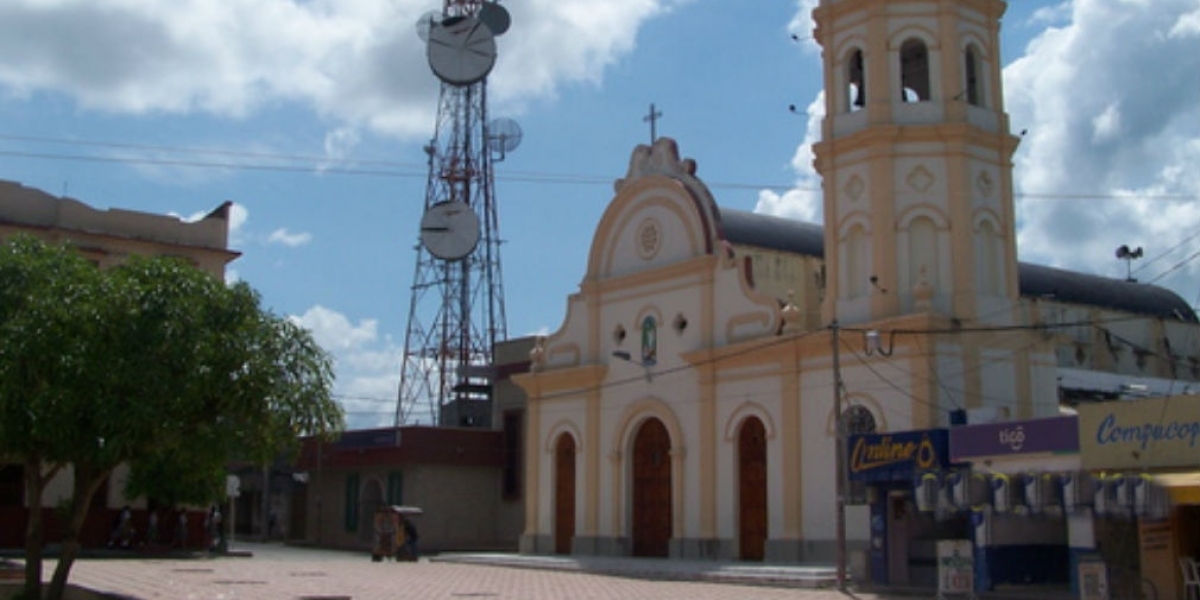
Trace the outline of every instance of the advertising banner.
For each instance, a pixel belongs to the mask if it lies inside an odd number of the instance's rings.
[[[955,462],[971,458],[1045,453],[1072,454],[1079,452],[1079,429],[1077,416],[1057,416],[1047,418],[955,427],[950,430],[950,461]]]
[[[1200,400],[1191,395],[1162,398],[1078,405],[1080,453],[1082,466],[1086,469],[1136,469],[1195,466],[1200,455]]]
[[[938,580],[938,599],[944,598],[947,594],[974,597],[974,563],[972,542],[968,540],[938,540],[936,544]]]

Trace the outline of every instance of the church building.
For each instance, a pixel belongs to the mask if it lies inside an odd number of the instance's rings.
[[[1200,357],[1195,314],[1178,296],[1161,288],[1018,262],[1011,159],[1020,139],[1010,133],[1002,97],[999,28],[1007,4],[1000,0],[823,0],[814,13],[823,58],[826,114],[814,164],[823,178],[824,226],[720,207],[672,138],[637,147],[595,231],[579,291],[569,296],[562,326],[535,343],[530,372],[513,378],[527,393],[523,553],[832,562],[839,547],[837,490],[844,485],[845,435],[948,428],[959,414],[988,415],[997,419],[1031,419],[1059,415],[1062,370],[1197,380],[1196,361],[1182,371],[1170,357]],[[844,526],[852,551],[864,550],[872,536],[866,506],[848,506]],[[1114,338],[1147,351],[1111,348]],[[1090,325],[1122,316],[1106,329]]]

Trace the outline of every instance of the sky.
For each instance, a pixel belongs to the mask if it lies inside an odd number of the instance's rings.
[[[424,13],[442,8],[440,0],[5,0],[0,3],[0,177],[102,208],[119,208],[196,218],[228,200],[234,202],[230,247],[242,253],[226,275],[258,289],[266,307],[305,325],[336,360],[335,396],[344,404],[351,428],[391,425],[394,415],[427,169],[422,147],[432,137],[439,89],[414,26]],[[503,0],[513,24],[497,41],[498,61],[488,80],[489,116],[519,122],[523,141],[495,167],[508,337],[554,332],[565,317],[567,295],[578,291],[594,229],[636,145],[650,142],[649,105],[661,111],[656,133],[675,139],[721,206],[821,222],[820,182],[810,164],[822,109],[820,49],[811,38],[813,0]],[[1011,0],[1001,30],[1006,108],[1013,133],[1025,131],[1015,158],[1019,260],[1119,278],[1128,276],[1170,288],[1195,307],[1200,298],[1200,0]],[[1117,246],[1143,247],[1143,258],[1128,263],[1114,256]]]

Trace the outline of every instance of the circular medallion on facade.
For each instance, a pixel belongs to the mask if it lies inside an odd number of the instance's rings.
[[[661,246],[662,240],[661,228],[657,221],[650,219],[646,219],[639,226],[637,232],[637,245],[639,256],[646,260],[653,258],[658,252]]]

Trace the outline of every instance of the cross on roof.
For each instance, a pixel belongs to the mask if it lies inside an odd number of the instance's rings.
[[[656,125],[658,118],[662,117],[662,112],[657,110],[653,102],[650,105],[648,116],[643,117],[643,122],[650,122],[651,140],[651,145],[657,140]]]

